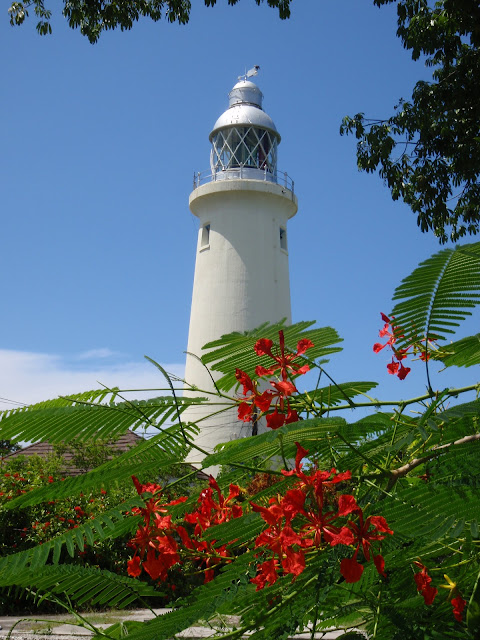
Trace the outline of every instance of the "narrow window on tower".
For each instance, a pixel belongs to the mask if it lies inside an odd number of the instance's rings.
[[[210,243],[210,224],[208,223],[203,226],[201,230],[201,236],[200,249],[208,248]]]
[[[285,251],[287,251],[287,233],[285,228],[281,227],[280,228],[280,248]]]

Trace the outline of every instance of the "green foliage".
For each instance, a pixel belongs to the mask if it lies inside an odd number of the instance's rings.
[[[18,589],[10,596],[11,583],[22,588],[24,595],[28,595],[28,586],[33,583],[31,576],[37,563],[52,562],[54,566],[62,565],[58,574],[49,570],[46,580],[40,579],[36,581],[37,588],[48,589],[53,593],[64,593],[76,598],[81,606],[88,603],[89,607],[104,606],[107,601],[100,598],[95,586],[100,579],[106,590],[111,575],[121,580],[117,574],[125,575],[127,558],[125,546],[133,534],[138,518],[125,518],[133,506],[142,504],[131,482],[123,482],[121,486],[113,482],[104,483],[108,490],[96,486],[88,493],[71,489],[78,483],[76,478],[65,478],[64,474],[69,468],[64,459],[57,454],[44,458],[37,456],[19,456],[3,463],[0,478],[0,520],[0,602],[3,610],[15,610],[15,600],[18,596]],[[168,465],[158,468],[156,480],[163,484],[174,483],[166,493],[171,500],[195,488],[197,480],[191,477],[190,465],[172,465],[170,461]],[[125,606],[142,595],[155,596],[156,605],[165,603],[165,597],[151,586],[145,589],[140,585],[135,589],[115,586],[110,589],[110,606]],[[79,574],[70,594],[66,584],[77,569],[92,568],[106,572],[107,577],[94,578],[97,574],[83,578]],[[151,479],[154,461],[150,460],[143,473],[139,464],[134,472],[146,481]],[[182,594],[188,582],[180,575],[173,579]],[[20,608],[30,612],[34,603],[21,598]],[[96,445],[93,450],[95,455],[88,457],[89,466],[99,459]],[[39,605],[40,611],[51,611],[51,604],[42,601]],[[84,588],[84,599],[77,599],[81,584],[89,585],[91,589]],[[118,591],[118,601],[115,605],[111,598]],[[85,491],[85,478],[79,477]],[[102,446],[100,454],[110,450]],[[47,587],[56,582],[60,587]],[[21,505],[18,509],[17,498]]]
[[[0,440],[0,456],[4,456],[19,450],[21,448],[20,445],[13,443],[9,440]]]
[[[369,172],[378,172],[390,190],[394,200],[401,198],[417,216],[417,222],[422,232],[432,230],[441,243],[478,232],[480,219],[480,30],[480,9],[477,0],[373,0],[379,6],[396,1],[398,18],[397,34],[406,49],[410,50],[414,60],[426,58],[426,64],[433,68],[432,81],[417,81],[410,101],[400,100],[392,116],[385,119],[369,119],[362,113],[344,119],[340,133],[353,133],[357,139],[357,162],[360,169]]]
[[[157,595],[153,587],[125,576],[121,576],[94,568],[74,566],[50,566],[43,567],[41,576],[33,569],[20,571],[9,577],[2,577],[2,586],[12,584],[28,589],[33,583],[39,592],[48,592],[54,595],[58,594],[74,599],[80,606],[85,603],[94,605],[124,608],[140,597]]]
[[[62,457],[69,453],[70,459],[70,465],[74,468],[84,473],[106,462],[115,456],[120,454],[121,452],[115,450],[112,446],[114,442],[110,440],[109,441],[81,442],[73,440],[66,444],[57,444],[54,449],[57,454]]]
[[[164,18],[171,23],[185,24],[189,21],[191,6],[190,0],[122,0],[117,1],[107,0],[103,2],[91,2],[87,0],[64,0],[63,14],[71,28],[79,28],[81,33],[87,37],[92,44],[96,42],[104,30],[119,28],[123,31],[131,29],[135,23],[142,17],[146,17],[156,22]],[[36,26],[40,35],[52,34],[52,29],[50,23],[51,11],[45,8],[43,0],[33,0],[33,2],[13,2],[8,10],[11,25],[21,25],[29,15],[28,10],[33,4],[35,14],[39,20]],[[279,17],[285,19],[290,17],[290,0],[267,0],[267,6],[278,9]],[[216,0],[205,0],[205,6],[212,6],[216,5]],[[228,5],[235,5],[240,0],[228,0]],[[256,4],[260,5],[265,0],[255,0]]]
[[[437,355],[442,361],[445,366],[461,366],[468,367],[476,364],[480,364],[480,334],[464,338],[445,346],[438,350]]]
[[[278,332],[280,328],[284,330],[286,344],[295,346],[300,339],[309,339],[314,343],[314,347],[310,349],[307,356],[299,357],[299,362],[307,364],[315,359],[319,359],[317,365],[328,362],[325,356],[341,351],[341,347],[332,347],[343,340],[333,328],[321,328],[309,329],[315,322],[300,322],[288,327],[284,326],[284,322],[272,325],[264,324],[254,330],[242,334],[238,333],[232,333],[204,346],[210,351],[202,356],[202,362],[210,367],[212,371],[218,371],[224,374],[216,383],[220,390],[228,391],[237,384],[235,376],[235,369],[238,368],[253,376],[257,365],[266,365],[270,361],[266,355],[260,358],[253,352],[253,347],[256,341],[261,338],[269,338],[278,348]]]
[[[284,638],[297,632],[318,633],[332,627],[344,630],[344,639],[365,637],[390,640],[463,638],[473,640],[478,636],[480,555],[480,401],[474,395],[480,388],[478,380],[468,387],[426,391],[411,400],[382,402],[367,395],[376,382],[337,382],[329,376],[324,359],[338,350],[339,337],[333,329],[316,329],[306,322],[288,326],[265,326],[244,335],[232,334],[210,344],[204,361],[218,376],[223,400],[238,406],[240,393],[232,372],[237,366],[255,378],[255,365],[269,366],[268,357],[257,357],[252,347],[260,337],[278,341],[278,329],[284,329],[286,355],[296,354],[297,342],[307,337],[316,344],[296,361],[317,369],[329,384],[288,398],[302,419],[258,435],[222,444],[202,461],[203,468],[219,465],[224,468],[218,479],[223,497],[196,485],[196,472],[182,463],[194,443],[198,427],[181,421],[184,408],[202,400],[166,398],[126,403],[117,390],[110,396],[92,394],[47,402],[24,410],[5,413],[0,422],[0,438],[63,437],[68,445],[70,435],[78,428],[83,439],[94,433],[106,434],[106,424],[118,433],[133,426],[157,428],[156,435],[127,452],[76,478],[33,481],[34,489],[23,494],[8,477],[1,481],[11,494],[2,506],[1,517],[36,512],[42,514],[36,540],[30,534],[24,548],[5,550],[0,562],[0,588],[25,590],[34,583],[36,596],[59,601],[64,593],[78,608],[89,602],[122,606],[173,593],[169,585],[180,586],[173,611],[146,624],[116,625],[105,632],[113,638],[127,636],[132,640],[169,639],[191,626],[206,623],[230,640],[249,634],[257,640]],[[403,334],[394,347],[435,338],[435,356],[459,367],[478,363],[478,336],[464,337],[448,346],[445,339],[477,305],[480,297],[479,243],[441,251],[420,265],[396,290],[394,314]],[[339,509],[340,499],[354,499],[365,522],[383,517],[394,534],[371,538],[371,546],[352,543],[329,544],[328,538],[303,549],[305,565],[294,578],[278,563],[278,579],[257,589],[259,565],[272,559],[263,537],[268,526],[261,508],[280,504],[288,491],[292,501],[314,471],[333,469],[348,474],[326,482],[323,498],[328,509]],[[98,566],[91,551],[107,541],[121,545],[136,534],[135,553],[141,548],[142,532],[138,525],[157,514],[159,526],[180,554],[174,565],[146,585]],[[211,499],[243,509],[239,516],[217,521],[200,533],[202,549],[186,545],[199,521],[189,518],[210,492]],[[44,527],[48,501],[80,506],[87,515],[72,529]],[[88,513],[89,496],[118,484],[123,500]],[[439,593],[429,605],[414,578],[422,570]],[[360,578],[347,582],[343,568],[354,556],[364,568]],[[146,484],[144,499],[127,493],[131,474]],[[299,532],[311,521],[306,513],[296,512],[289,524]],[[378,553],[385,561],[384,573],[371,561]],[[309,452],[299,469],[298,445]],[[149,482],[157,482],[162,474],[163,498]],[[354,411],[359,406],[372,412],[357,420]],[[181,494],[188,499],[172,506],[164,504]],[[451,601],[465,602],[465,610],[454,612]],[[214,580],[201,585],[207,566]],[[289,543],[293,553],[299,553],[298,541]],[[175,527],[181,523],[184,528],[182,538]],[[123,564],[132,552],[124,549]],[[17,486],[23,477],[18,466]],[[145,563],[141,550],[137,561]],[[345,518],[358,518],[352,511]]]
[[[67,398],[62,398],[36,404],[26,408],[10,409],[0,413],[0,421],[5,439],[10,436],[17,441],[26,439],[31,442],[46,440],[53,444],[67,442],[74,439],[78,442],[106,441],[118,437],[129,429],[134,430],[143,430],[149,427],[160,429],[178,410],[183,411],[189,403],[190,399],[181,399],[179,408],[172,397],[161,397],[143,401],[114,402],[115,393],[109,402],[104,402],[106,393],[90,392]]]
[[[404,279],[395,291],[393,299],[397,301],[392,311],[393,315],[402,335],[398,337],[397,344],[401,347],[427,338],[425,349],[428,350],[428,340],[444,340],[447,334],[452,334],[466,316],[472,315],[470,310],[480,303],[480,242],[444,250],[434,255],[420,265],[411,275]]]

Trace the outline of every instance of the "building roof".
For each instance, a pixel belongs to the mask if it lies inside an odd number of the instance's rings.
[[[54,445],[46,441],[40,441],[27,446],[17,451],[2,457],[5,462],[15,457],[22,456],[32,456],[36,455],[40,457],[45,458],[55,453],[55,449]],[[107,445],[117,453],[121,454],[127,451],[145,439],[129,429],[128,431],[116,440]],[[71,451],[66,451],[62,456],[68,464],[67,465],[64,472],[66,476],[74,476],[81,475],[84,471],[74,466],[72,462],[73,455]],[[197,479],[207,482],[210,476],[200,469],[197,469]],[[185,463],[195,469],[195,466]]]
[[[47,441],[40,441],[27,446],[4,457],[4,460],[7,461],[15,457],[22,456],[32,456],[36,455],[45,458],[55,454],[55,446]],[[111,443],[107,443],[107,446],[117,454],[121,454],[135,446],[145,439],[132,431],[129,430]],[[76,467],[71,463],[74,455],[71,451],[67,450],[61,455],[67,463],[65,470],[65,475],[74,476],[82,474],[84,471]]]

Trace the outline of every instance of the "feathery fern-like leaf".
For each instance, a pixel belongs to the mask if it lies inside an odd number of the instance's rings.
[[[219,451],[207,456],[202,463],[204,468],[217,464],[226,465],[251,461],[258,457],[268,459],[274,456],[281,456],[283,452],[287,458],[294,458],[296,453],[295,442],[301,439],[302,445],[307,448],[311,447],[311,453],[316,452],[316,445],[319,439],[337,431],[346,424],[342,418],[316,418],[284,426],[274,431],[270,431],[254,436],[224,443]]]
[[[178,413],[173,397],[167,396],[148,400],[123,402],[115,404],[77,403],[65,405],[61,402],[40,403],[19,411],[7,412],[0,416],[0,438],[15,441],[24,441],[33,442],[45,440],[53,444],[72,441],[112,440],[129,430],[151,427],[159,428],[168,420]],[[197,399],[180,399],[180,412],[190,404]]]
[[[440,359],[442,363],[447,367],[451,366],[468,367],[475,365],[480,364],[480,333],[466,337],[443,347],[434,352],[435,359]]]
[[[111,389],[101,388],[67,396],[63,396],[29,405],[11,408],[6,410],[0,411],[0,421],[6,418],[22,412],[41,410],[51,408],[66,407],[75,405],[77,403],[104,403],[107,398],[109,403],[113,403],[120,388],[116,387]]]
[[[236,518],[224,523],[212,527],[205,531],[203,538],[206,540],[214,540],[218,545],[225,544],[229,544],[233,539],[236,545],[249,541],[259,535],[266,523],[255,513],[249,513],[244,515],[240,518]],[[254,502],[257,502],[258,497],[255,497]]]
[[[299,394],[294,398],[307,403],[307,405],[316,405],[329,407],[337,405],[359,395],[363,395],[378,385],[378,383],[369,381],[360,381],[358,382],[351,382],[339,383],[335,385],[331,384],[326,387],[319,388]]]
[[[393,300],[398,301],[391,312],[402,336],[398,338],[396,346],[400,348],[404,345],[419,341],[426,338],[432,340],[445,339],[445,335],[454,333],[461,321],[471,314],[470,310],[480,303],[480,242],[440,251],[422,263],[411,275],[404,279],[394,293]]]
[[[295,352],[298,341],[302,339],[309,339],[315,345],[307,351],[306,357],[298,357],[298,363],[307,363],[317,359],[322,359],[321,362],[325,362],[324,358],[328,355],[341,351],[341,347],[332,346],[342,341],[337,332],[329,327],[325,328],[309,329],[315,322],[300,322],[287,327],[282,323],[266,325],[244,333],[233,333],[223,336],[218,340],[208,343],[204,348],[210,350],[202,356],[202,361],[215,371],[219,371],[224,374],[216,383],[221,390],[228,391],[236,386],[235,371],[237,367],[253,377],[256,365],[268,366],[272,363],[268,356],[258,357],[254,350],[255,343],[261,338],[267,338],[272,340],[274,344],[278,346],[278,330],[283,330],[285,338],[286,352]]]
[[[111,572],[94,568],[68,565],[60,566],[42,566],[37,571],[32,567],[26,570],[0,577],[0,586],[16,585],[24,588],[33,586],[38,593],[50,593],[68,596],[74,602],[80,606],[86,603],[119,608],[123,608],[140,598],[151,596],[158,596],[156,589],[144,582],[124,576],[120,576]]]
[[[394,499],[387,499],[382,502],[382,514],[396,533],[414,539],[423,538],[429,541],[439,540],[455,530],[455,525],[461,518],[468,522],[473,520],[480,521],[480,503],[477,490],[470,487],[455,487],[425,484],[417,485],[408,482],[398,490]],[[478,456],[478,446],[474,452],[472,448],[466,447],[464,451],[466,455],[470,452]]]

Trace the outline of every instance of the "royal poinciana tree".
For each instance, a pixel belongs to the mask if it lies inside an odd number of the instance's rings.
[[[25,508],[113,487],[135,486],[137,495],[55,534],[45,527],[41,545],[0,557],[0,588],[21,590],[35,598],[49,599],[70,609],[89,603],[122,607],[135,602],[144,607],[160,591],[174,594],[175,575],[193,576],[190,595],[171,602],[172,611],[147,623],[133,622],[100,630],[78,618],[97,638],[168,639],[192,625],[208,623],[229,640],[251,633],[254,639],[283,638],[303,630],[318,638],[331,626],[346,630],[345,638],[371,637],[379,640],[478,639],[480,631],[480,407],[477,368],[480,363],[480,333],[451,342],[452,333],[480,302],[480,243],[444,249],[421,264],[394,292],[394,309],[379,316],[379,338],[372,327],[372,343],[382,375],[396,375],[400,389],[405,376],[418,378],[419,394],[410,399],[384,401],[373,395],[376,383],[369,381],[340,381],[333,379],[327,358],[339,351],[340,336],[332,328],[313,328],[311,321],[288,326],[264,326],[245,335],[232,334],[212,343],[203,363],[218,373],[218,398],[211,402],[212,413],[237,407],[239,420],[264,423],[264,433],[221,445],[201,463],[202,469],[222,465],[221,475],[205,481],[203,488],[172,497],[172,486],[198,476],[195,469],[160,484],[158,478],[163,468],[180,465],[193,444],[199,426],[181,420],[186,405],[205,400],[178,397],[175,380],[156,364],[170,394],[143,401],[126,401],[119,390],[90,392],[0,414],[1,439],[60,442],[110,438],[129,429],[149,428],[158,434],[85,475],[56,482],[11,497],[2,507],[18,514]],[[62,562],[103,538],[126,539],[124,575]],[[472,385],[444,389],[435,371],[436,360],[443,366],[472,367]],[[314,372],[317,385],[302,392],[308,372]]]

